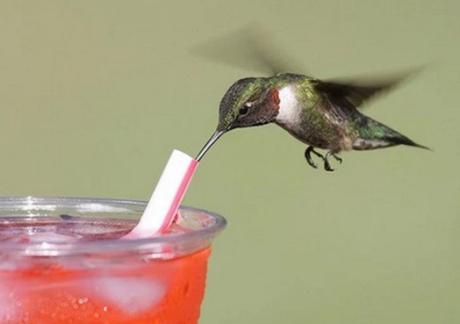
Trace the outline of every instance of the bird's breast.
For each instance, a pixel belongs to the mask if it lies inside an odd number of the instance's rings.
[[[289,84],[280,89],[278,93],[279,101],[279,108],[278,113],[276,117],[276,122],[281,125],[292,130],[296,128],[299,124],[301,117],[302,110],[302,106],[297,97],[295,85]]]

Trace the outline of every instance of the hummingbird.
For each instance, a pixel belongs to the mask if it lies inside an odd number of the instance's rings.
[[[308,164],[314,168],[318,167],[312,156],[317,156],[326,171],[334,171],[331,165],[331,158],[342,164],[341,152],[355,150],[363,151],[404,145],[428,149],[426,146],[420,145],[401,133],[363,114],[361,108],[372,99],[393,89],[415,71],[401,73],[388,77],[380,77],[365,81],[361,79],[322,80],[299,73],[288,73],[279,71],[296,71],[292,68],[294,60],[276,56],[273,46],[266,46],[267,34],[260,33],[260,29],[251,28],[213,42],[210,46],[201,47],[195,52],[210,59],[246,67],[259,66],[271,73],[269,77],[249,77],[241,79],[232,84],[220,101],[218,123],[216,130],[200,151],[195,159],[200,160],[210,148],[223,134],[238,128],[258,126],[273,123],[281,127],[298,140],[306,144],[304,156]],[[290,69],[285,63],[289,61]],[[320,149],[326,152],[321,154]]]
[[[370,150],[390,147],[398,145],[405,145],[423,148],[428,148],[418,144],[399,132],[363,114],[359,109],[362,105],[376,95],[389,90],[397,85],[403,78],[375,82],[366,84],[323,81],[302,74],[286,73],[280,73],[270,77],[251,77],[238,80],[227,90],[220,103],[218,124],[216,130],[197,156],[197,160],[201,159],[208,150],[222,135],[231,130],[238,128],[258,126],[273,123],[279,125],[295,138],[307,145],[304,155],[306,160],[311,167],[318,168],[312,157],[312,154],[322,160],[325,171],[334,171],[330,162],[331,157],[340,163],[342,159],[338,154],[343,151],[358,150]],[[325,154],[320,153],[317,149],[326,150]]]

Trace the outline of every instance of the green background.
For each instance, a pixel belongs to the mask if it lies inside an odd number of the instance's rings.
[[[0,1],[0,140],[1,152],[0,195],[44,195],[91,196],[147,199],[167,158],[174,147],[194,155],[215,128],[219,100],[231,83],[256,72],[209,62],[190,54],[190,47],[257,21],[273,33],[279,47],[302,62],[313,75],[322,78],[385,72],[429,63],[427,70],[389,95],[372,103],[365,113],[403,132],[416,141],[433,148],[433,152],[404,147],[368,152],[343,153],[344,162],[334,174],[308,167],[303,157],[305,146],[275,126],[238,130],[226,135],[203,160],[185,203],[221,213],[229,220],[228,228],[215,243],[201,323],[460,323],[459,222],[460,196],[460,128],[459,86],[460,26],[458,1],[178,1],[55,1]]]

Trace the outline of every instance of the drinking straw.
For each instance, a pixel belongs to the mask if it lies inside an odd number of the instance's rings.
[[[123,238],[142,238],[154,236],[165,232],[171,225],[174,222],[178,209],[198,165],[198,161],[178,150],[173,150],[171,155],[142,216],[138,224]]]

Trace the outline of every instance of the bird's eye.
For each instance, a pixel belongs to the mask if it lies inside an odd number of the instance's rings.
[[[251,103],[245,103],[243,107],[239,109],[239,112],[240,116],[245,115],[248,113],[250,106],[251,108]]]

